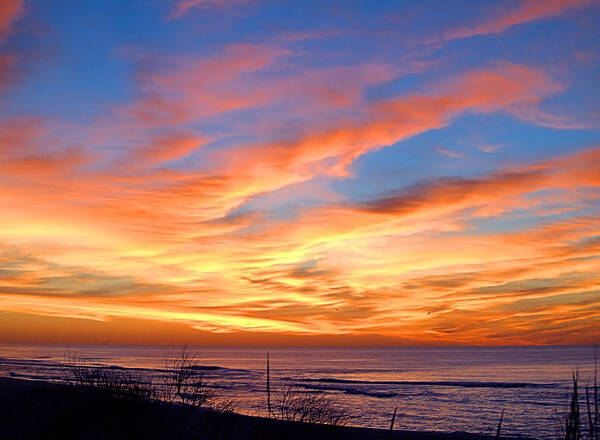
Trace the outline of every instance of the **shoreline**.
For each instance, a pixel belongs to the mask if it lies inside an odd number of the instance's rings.
[[[336,426],[288,421],[236,413],[221,413],[200,408],[193,408],[178,404],[159,402],[143,402],[121,401],[116,398],[104,396],[84,387],[51,382],[4,377],[0,378],[0,437],[8,439],[33,438],[40,434],[45,438],[115,438],[115,434],[132,429],[132,433],[118,438],[166,438],[273,439],[290,438],[307,439],[424,440],[493,440],[496,436],[459,432],[391,430],[350,426]],[[74,425],[72,420],[76,416],[85,420],[84,426]],[[501,436],[506,439],[536,440],[528,437]],[[114,414],[112,420],[108,413],[120,409],[125,409]],[[80,433],[77,429],[85,429],[91,432]],[[149,423],[156,425],[157,429],[151,429]],[[150,429],[148,433],[143,434],[140,430]],[[179,433],[170,432],[170,428]]]

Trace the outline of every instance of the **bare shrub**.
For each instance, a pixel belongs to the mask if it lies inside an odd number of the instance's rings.
[[[213,396],[208,402],[207,405],[209,408],[221,414],[229,414],[234,413],[236,408],[236,403],[234,399],[228,398],[217,398]]]
[[[308,391],[295,389],[292,384],[288,383],[282,385],[277,406],[278,415],[281,420],[334,425],[342,425],[347,423],[349,416],[340,408],[335,403],[332,399],[324,395],[323,391]]]
[[[165,356],[164,363],[164,368],[161,378],[163,400],[170,402],[179,401],[187,405],[198,407],[207,405],[214,397],[207,387],[203,372],[197,364],[197,355],[189,350],[189,347],[184,346],[179,349],[168,352]]]

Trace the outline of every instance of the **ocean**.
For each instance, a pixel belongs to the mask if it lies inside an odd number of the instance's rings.
[[[254,415],[266,415],[266,353],[270,354],[272,401],[277,406],[278,392],[285,383],[293,383],[297,389],[320,390],[332,398],[351,415],[350,425],[388,429],[393,410],[397,408],[396,429],[458,431],[488,434],[494,434],[502,411],[504,411],[503,434],[544,439],[557,437],[561,416],[567,408],[572,384],[572,372],[578,371],[581,385],[590,385],[593,380],[595,348],[590,346],[563,346],[559,347],[462,347],[440,348],[372,348],[190,347],[198,357],[198,365],[205,366],[206,381],[215,394],[234,398],[237,412]],[[69,356],[85,357],[91,363],[107,367],[131,369],[151,377],[164,367],[164,359],[169,347],[123,346],[0,345],[0,375],[37,380],[61,380],[60,364]],[[585,401],[580,407],[585,416]]]

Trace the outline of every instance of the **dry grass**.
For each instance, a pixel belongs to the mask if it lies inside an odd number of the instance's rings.
[[[568,440],[600,440],[600,430],[598,424],[600,417],[599,409],[598,380],[597,366],[595,361],[593,385],[586,387],[586,403],[587,417],[583,417],[580,409],[579,396],[579,377],[577,372],[573,372],[572,379],[573,383],[572,388],[568,411],[564,419],[564,428],[562,429],[561,438]]]
[[[63,381],[68,384],[102,392],[116,398],[132,400],[149,401],[161,401],[169,403],[181,403],[190,408],[206,407],[221,413],[229,413],[234,411],[235,405],[233,399],[217,396],[209,388],[203,372],[197,362],[198,356],[185,347],[165,353],[164,363],[165,367],[159,376],[153,380],[150,376],[139,373],[133,370],[119,369],[93,364],[86,359],[75,354],[68,354],[62,364],[62,371]]]
[[[282,420],[333,425],[334,426],[346,424],[350,417],[345,411],[338,407],[332,399],[326,396],[320,391],[308,391],[295,389],[292,384],[288,383],[282,385],[277,406],[277,416]]]
[[[69,384],[101,391],[114,397],[123,399],[151,401],[157,398],[157,394],[152,382],[140,374],[132,371],[122,369],[118,369],[92,364],[84,358],[76,355],[69,355],[63,363],[63,380]]]
[[[600,429],[599,422],[600,418],[599,403],[598,367],[597,364],[597,357],[595,354],[594,359],[594,374],[593,385],[591,387],[586,387],[586,400],[588,429],[587,432],[589,440],[600,440]]]

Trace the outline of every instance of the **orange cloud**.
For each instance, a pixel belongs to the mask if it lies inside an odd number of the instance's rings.
[[[476,179],[452,178],[441,179],[411,187],[401,192],[357,205],[334,205],[306,211],[293,224],[288,221],[263,230],[253,235],[262,245],[262,241],[292,244],[291,253],[302,247],[334,244],[342,240],[367,239],[374,235],[410,235],[429,230],[446,231],[459,230],[463,228],[464,217],[471,219],[494,216],[537,204],[538,196],[527,196],[542,191],[570,190],[575,187],[584,188],[598,188],[600,181],[595,171],[600,165],[599,148],[525,167],[493,173]],[[579,234],[584,224],[571,224],[573,232]],[[573,206],[574,198],[570,196],[565,202]],[[548,234],[548,240],[558,232],[554,230]],[[598,196],[592,193],[587,196],[588,200]],[[582,239],[577,234],[571,240]],[[591,233],[597,225],[592,223],[591,227]],[[518,240],[524,242],[522,236]]]
[[[0,123],[0,197],[0,246],[9,256],[0,259],[0,308],[12,314],[26,314],[32,327],[48,325],[48,318],[93,321],[105,329],[122,320],[142,319],[177,327],[177,332],[222,332],[267,335],[360,335],[377,340],[470,343],[539,343],[554,340],[560,329],[575,342],[585,341],[578,333],[581,319],[597,320],[596,302],[574,299],[597,291],[598,222],[581,212],[598,201],[600,154],[597,148],[528,165],[515,164],[478,177],[436,179],[360,203],[335,200],[313,208],[303,208],[282,219],[260,204],[250,210],[247,203],[266,194],[276,200],[278,192],[323,176],[347,177],[352,163],[360,156],[444,125],[466,113],[504,112],[519,117],[564,87],[540,70],[507,63],[461,74],[416,93],[375,102],[362,98],[364,86],[392,78],[399,73],[382,64],[315,70],[279,76],[268,83],[257,76],[287,51],[243,44],[202,60],[169,60],[169,70],[159,63],[138,73],[139,96],[93,127],[53,126],[57,122],[15,118]],[[188,125],[228,111],[272,104],[289,98],[327,116],[279,136],[278,122],[254,128],[252,140],[210,148],[219,135],[208,136]],[[509,231],[483,231],[474,225],[482,220],[531,210],[563,213],[565,219]],[[172,162],[190,157],[201,165],[177,167]],[[540,328],[552,313],[557,321]]]
[[[600,277],[594,258],[600,251],[597,235],[600,225],[595,218],[581,218],[535,227],[529,230],[496,234],[444,234],[449,231],[460,232],[487,205],[510,203],[503,209],[510,211],[513,198],[555,189],[598,188],[599,149],[592,150],[470,179],[446,179],[410,189],[401,194],[360,205],[334,205],[305,212],[297,221],[269,222],[257,230],[220,227],[201,235],[197,225],[190,229],[177,227],[190,213],[172,211],[171,221],[134,211],[144,204],[137,201],[131,209],[124,205],[120,220],[143,229],[158,221],[145,240],[169,223],[170,246],[146,253],[137,244],[137,253],[127,253],[127,243],[114,243],[112,250],[107,236],[92,246],[99,246],[100,255],[109,252],[120,256],[116,265],[95,257],[93,249],[84,249],[86,264],[98,264],[94,271],[44,261],[75,261],[82,251],[61,246],[59,254],[46,253],[42,244],[37,251],[43,258],[18,257],[22,263],[16,267],[14,253],[3,261],[11,265],[12,277],[3,279],[0,289],[1,308],[12,311],[101,320],[134,317],[179,323],[207,330],[275,332],[281,334],[357,334],[409,339],[425,334],[424,342],[485,343],[545,343],[555,341],[560,329],[574,341],[586,341],[576,336],[578,319],[598,320],[597,304],[575,299],[599,289]],[[232,226],[249,226],[248,219],[238,220]],[[24,230],[29,243],[33,230]],[[50,224],[42,234],[48,240]],[[167,200],[158,198],[156,208]],[[188,233],[198,234],[191,242]],[[98,272],[98,266],[111,273]]]
[[[3,159],[9,157],[17,157],[25,152],[25,154],[35,151],[39,151],[43,144],[44,136],[48,136],[48,131],[40,118],[28,117],[9,117],[0,121],[0,152]]]
[[[48,178],[53,174],[63,178],[73,168],[90,162],[90,158],[83,152],[77,149],[72,149],[61,151],[52,155],[27,156],[8,160],[0,162],[0,171],[7,176],[17,176],[26,178],[30,176],[35,176],[35,178]]]
[[[560,90],[560,86],[543,73],[526,67],[512,64],[503,64],[494,70],[482,70],[467,73],[434,88],[430,94],[416,95],[394,99],[374,105],[363,120],[348,120],[337,123],[335,127],[307,133],[297,140],[241,148],[223,153],[222,162],[228,161],[228,174],[236,176],[254,171],[268,186],[262,190],[273,190],[289,184],[309,179],[320,173],[342,176],[347,174],[347,167],[359,156],[431,129],[443,127],[454,117],[463,112],[485,112],[503,110],[510,112],[524,104],[531,105]],[[259,180],[254,180],[256,186],[261,184]]]
[[[133,147],[125,160],[129,163],[146,166],[145,170],[134,173],[117,168],[64,174],[51,195],[45,187],[31,187],[26,201],[10,196],[17,208],[29,213],[61,203],[72,204],[74,188],[87,187],[86,203],[72,206],[71,216],[84,221],[114,223],[115,228],[125,228],[127,234],[150,237],[153,242],[172,239],[173,232],[162,230],[160,224],[168,223],[179,233],[206,235],[198,229],[215,230],[205,222],[225,216],[232,209],[259,194],[274,191],[294,183],[304,182],[322,174],[343,176],[354,159],[366,153],[425,131],[446,125],[452,118],[464,112],[505,110],[521,104],[535,102],[559,89],[558,85],[541,72],[520,66],[505,64],[493,70],[474,71],[431,89],[430,93],[397,98],[370,106],[360,119],[339,121],[334,125],[307,132],[295,140],[253,145],[213,152],[211,171],[147,170],[167,161],[184,157],[205,142],[204,137],[189,133],[153,136],[147,146]],[[29,128],[26,120],[8,123],[0,132],[0,149],[4,144],[10,152],[27,151],[37,147],[42,138]],[[233,72],[221,75],[235,77],[240,70],[254,69],[268,61],[268,57],[256,64],[249,59],[233,60],[228,54],[216,61],[210,60],[205,63],[207,77],[218,76],[222,65],[234,65]],[[180,84],[195,84],[187,74],[153,78],[152,83],[180,90]],[[39,174],[20,165],[32,160],[32,155],[14,158],[2,165],[7,169],[22,170],[21,181],[27,180],[27,173]],[[66,164],[69,152],[64,157],[54,164]],[[11,183],[7,183],[4,192],[10,194]],[[73,161],[71,165],[76,167],[84,163]],[[134,108],[148,108],[137,104]],[[24,148],[15,149],[17,143]]]
[[[160,164],[185,157],[206,143],[205,138],[199,137],[196,134],[176,134],[168,136],[158,136],[154,141],[152,145],[140,148],[134,151],[131,160],[134,162],[140,161],[145,164]]]

